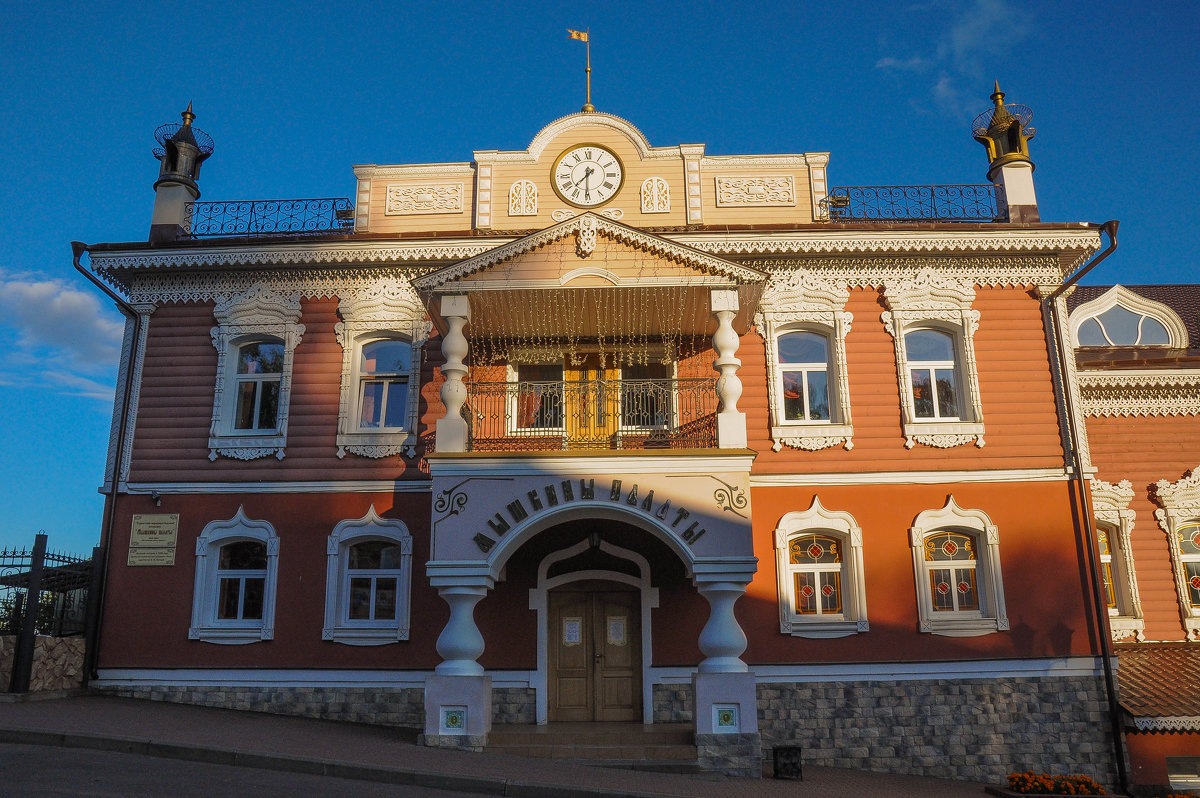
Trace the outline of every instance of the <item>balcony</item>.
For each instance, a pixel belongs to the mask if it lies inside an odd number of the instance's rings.
[[[837,221],[930,222],[935,221],[979,222],[1009,222],[1007,205],[1001,187],[989,185],[907,186],[875,186],[833,187],[820,203],[823,221]]]
[[[716,448],[716,378],[639,380],[603,379],[571,381],[467,382],[468,400],[463,412],[470,425],[470,452],[522,452]]]
[[[186,204],[184,228],[187,235],[193,238],[214,237],[296,236],[354,232],[354,206],[348,198],[315,198],[309,199],[235,201],[223,202],[194,202]]]

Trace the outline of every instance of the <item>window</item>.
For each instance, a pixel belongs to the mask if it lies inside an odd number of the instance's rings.
[[[908,333],[905,337],[905,346],[908,359],[914,414],[918,418],[959,420],[958,398],[960,394],[955,357],[955,344],[953,336],[936,330],[921,329]]]
[[[363,518],[339,523],[328,540],[326,611],[323,639],[353,645],[379,645],[409,638],[409,601],[411,587],[412,539],[405,525],[400,520],[379,518],[372,506]]]
[[[1134,563],[1130,549],[1130,536],[1136,514],[1128,507],[1135,493],[1129,480],[1114,484],[1092,479],[1090,483],[1092,508],[1095,520],[1095,531],[1100,562],[1101,575],[1107,598],[1110,631],[1114,642],[1133,637],[1139,640],[1144,639],[1144,624],[1134,570]]]
[[[529,431],[558,431],[564,428],[563,405],[563,367],[561,363],[523,363],[515,366],[516,393],[514,397],[515,407],[509,409],[509,417],[514,419],[516,432]]]
[[[800,269],[774,276],[765,292],[756,321],[766,344],[772,426],[770,430],[776,452],[784,445],[811,451],[839,445],[851,450],[853,435],[845,354],[845,340],[853,317],[843,310],[849,296],[848,289],[818,279]]]
[[[349,292],[339,297],[338,311],[343,320],[334,326],[343,354],[337,442],[337,456],[342,459],[348,453],[371,458],[379,458],[402,454],[412,457],[416,454],[416,436],[422,346],[432,328],[418,299],[409,285],[386,279],[369,291]]]
[[[1160,506],[1155,515],[1167,536],[1175,575],[1181,615],[1188,639],[1200,641],[1200,466],[1174,484],[1162,479],[1155,484],[1153,494]]]
[[[974,442],[977,447],[984,446],[984,425],[973,339],[980,317],[980,312],[971,308],[975,295],[973,286],[938,274],[927,267],[916,275],[885,287],[884,298],[889,309],[881,317],[894,342],[900,385],[903,431],[908,449],[919,443],[940,448],[948,448]]]
[[[270,524],[265,521],[248,519],[240,506],[232,519],[207,524],[196,543],[196,566],[190,638],[225,644],[244,644],[272,638],[278,551],[278,538]]]
[[[803,512],[790,512],[783,517],[775,531],[776,561],[781,629],[783,633],[801,637],[830,638],[868,631],[865,592],[863,583],[862,532],[849,513],[828,511],[815,496],[811,507]]]
[[[918,587],[918,607],[921,631],[948,636],[974,636],[1009,629],[1004,602],[998,544],[998,530],[981,510],[962,510],[950,496],[944,509],[921,512],[909,532]]]
[[[635,365],[622,365],[621,370],[621,428],[628,430],[664,430],[673,427],[673,384],[671,378],[671,366],[661,363],[647,363]]]
[[[300,312],[299,294],[280,295],[258,283],[242,293],[221,298],[213,311],[218,325],[211,330],[212,340],[218,352],[217,376],[209,438],[210,460],[223,456],[246,460],[273,455],[282,460],[286,438],[293,353],[305,329],[298,323]]]
[[[1167,305],[1148,299],[1121,286],[1114,286],[1103,295],[1076,308],[1071,314],[1070,327],[1073,339],[1078,347],[1138,347],[1155,346],[1185,348],[1189,345],[1186,329],[1177,313]]]

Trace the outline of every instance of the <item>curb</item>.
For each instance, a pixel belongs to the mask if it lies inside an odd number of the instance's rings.
[[[605,788],[574,787],[519,781],[497,777],[459,775],[408,768],[386,767],[337,760],[239,751],[231,748],[159,742],[150,739],[109,735],[10,728],[0,728],[0,743],[48,746],[134,754],[210,764],[251,768],[357,780],[517,798],[671,798],[664,793],[619,791]]]

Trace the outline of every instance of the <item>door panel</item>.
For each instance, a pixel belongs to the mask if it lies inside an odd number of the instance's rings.
[[[579,365],[574,365],[569,358],[564,371],[564,406],[566,414],[566,430],[569,442],[578,445],[606,446],[619,428],[619,392],[617,388],[620,372],[611,361],[611,356],[604,357],[598,354],[586,354]]]
[[[621,590],[569,589],[550,592],[549,601],[549,649],[548,654],[549,720],[554,721],[636,721],[641,719],[641,673],[640,600],[638,592]]]

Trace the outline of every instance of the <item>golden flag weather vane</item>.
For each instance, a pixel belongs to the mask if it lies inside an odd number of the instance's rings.
[[[581,111],[585,113],[594,112],[596,108],[591,104],[590,93],[590,75],[591,71],[590,62],[590,37],[588,31],[579,31],[571,29],[567,29],[569,39],[581,40],[585,43],[587,56],[586,67],[585,71],[586,77],[586,101]]]

